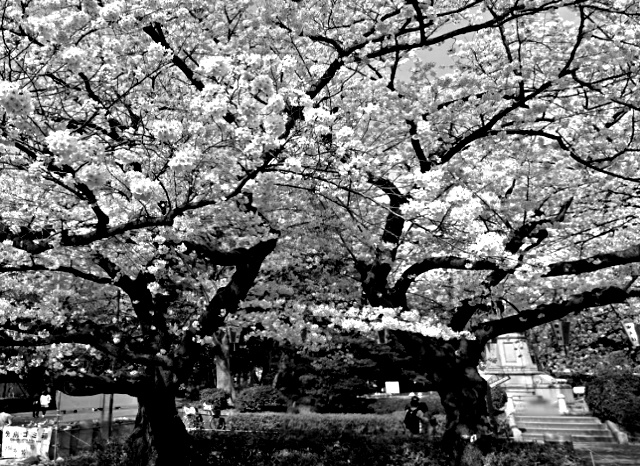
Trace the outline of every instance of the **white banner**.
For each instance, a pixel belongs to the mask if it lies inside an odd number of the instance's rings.
[[[2,433],[2,458],[25,458],[33,456],[44,456],[48,458],[53,427],[30,427],[4,426]]]
[[[570,322],[566,321],[556,321],[552,323],[552,327],[555,334],[558,342],[560,346],[565,346],[569,344]]]
[[[624,329],[631,343],[634,347],[640,346],[638,335],[638,330],[640,326],[634,323],[630,322],[631,323],[623,323]]]

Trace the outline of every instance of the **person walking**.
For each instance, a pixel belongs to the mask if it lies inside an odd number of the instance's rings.
[[[48,393],[45,389],[39,399],[40,409],[43,415],[40,417],[44,417],[48,408],[49,408],[51,401],[51,397]]]

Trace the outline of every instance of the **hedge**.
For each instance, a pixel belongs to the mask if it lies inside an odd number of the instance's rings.
[[[235,404],[237,408],[244,412],[277,411],[284,411],[287,409],[288,401],[286,397],[278,390],[269,386],[253,386],[241,391],[235,399]]]
[[[238,413],[226,417],[227,426],[230,430],[254,432],[269,432],[273,431],[284,432],[296,431],[301,432],[308,432],[311,436],[315,435],[332,436],[348,432],[358,434],[399,436],[397,435],[409,435],[402,422],[403,417],[402,412],[387,416],[368,414],[318,414],[314,413],[300,414],[258,413]]]
[[[232,414],[226,418],[233,430],[217,431],[197,431],[193,433],[194,441],[192,451],[195,465],[230,466],[372,466],[449,466],[452,461],[439,442],[427,442],[425,438],[409,434],[401,425],[401,412],[391,416],[369,415],[322,415],[318,414],[292,415],[270,413],[264,414]],[[485,437],[483,444],[494,451],[483,458],[477,456],[478,466],[574,466],[583,465],[570,445],[544,445],[515,443]],[[124,456],[111,448],[101,452],[96,452],[92,461],[68,464],[125,466]]]
[[[410,401],[409,397],[402,397],[388,396],[372,399],[371,400],[369,406],[369,411],[378,414],[387,414],[399,411],[403,411]],[[426,403],[430,414],[435,414],[444,413],[439,394],[434,391],[423,393],[420,396],[420,401]]]
[[[634,375],[631,370],[619,369],[607,369],[596,374],[586,385],[585,399],[590,409],[595,416],[605,420],[610,420],[617,423],[628,431],[636,433],[640,432],[640,377]]]

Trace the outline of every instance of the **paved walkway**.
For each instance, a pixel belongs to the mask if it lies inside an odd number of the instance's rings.
[[[60,415],[58,419],[59,423],[69,423],[88,420],[97,421],[106,421],[106,418],[101,411],[83,410],[78,410],[78,412],[68,412]],[[125,407],[113,410],[113,420],[124,419],[135,419],[137,412],[137,407]],[[21,426],[26,425],[33,421],[32,413],[28,412],[22,412],[20,413],[12,413],[13,417],[12,424]],[[44,418],[38,418],[36,421],[40,423],[44,421],[55,422],[58,416],[56,411],[48,411]]]

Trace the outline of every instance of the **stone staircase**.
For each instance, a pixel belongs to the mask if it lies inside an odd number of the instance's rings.
[[[515,418],[517,427],[523,430],[523,441],[554,442],[595,443],[616,444],[616,441],[609,429],[597,418],[586,416],[562,416],[557,414],[535,413],[516,413]]]
[[[584,459],[584,464],[591,466],[640,466],[640,444],[621,445],[617,443],[615,438],[609,429],[599,419],[586,415],[558,415],[558,406],[532,394],[517,393],[511,395],[516,409],[514,416],[516,426],[522,430],[522,440],[532,442],[571,442],[579,456]]]

